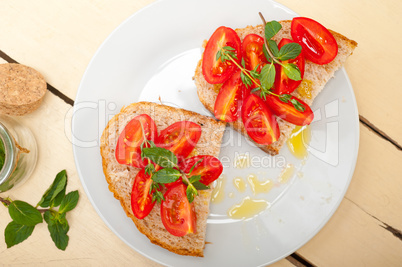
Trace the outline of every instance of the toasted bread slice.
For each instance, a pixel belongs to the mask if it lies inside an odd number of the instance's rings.
[[[120,134],[128,122],[137,115],[144,114],[148,114],[155,122],[159,132],[175,122],[186,120],[194,122],[200,125],[202,129],[202,133],[199,141],[192,154],[203,155],[210,155],[218,157],[220,150],[221,141],[225,128],[225,124],[208,117],[190,111],[147,102],[135,103],[123,108],[120,113],[114,116],[109,122],[102,135],[100,148],[104,173],[109,186],[109,190],[114,193],[114,197],[119,200],[128,217],[132,219],[139,231],[147,236],[151,242],[178,254],[196,256],[203,256],[203,251],[205,244],[205,238],[210,199],[211,199],[212,188],[208,190],[199,191],[199,195],[195,197],[194,202],[197,219],[197,229],[195,234],[188,234],[183,237],[176,237],[167,232],[163,225],[160,215],[160,206],[157,202],[149,215],[141,220],[136,218],[133,214],[131,207],[131,194],[133,182],[136,175],[140,169],[129,166],[119,164],[115,158],[115,149],[118,138]]]
[[[357,45],[355,41],[351,40],[340,34],[330,30],[338,44],[338,53],[335,59],[327,65],[318,65],[306,60],[304,77],[301,84],[292,94],[300,99],[309,105],[311,105],[316,96],[321,92],[328,80],[334,76],[335,71],[339,69],[344,64],[346,60],[353,52]],[[203,105],[213,114],[215,101],[219,91],[220,85],[209,84],[205,79],[202,73],[202,58],[197,65],[194,78],[197,89],[198,96]],[[295,126],[277,117],[277,119],[281,133],[279,140],[269,145],[260,145],[254,142],[259,147],[266,152],[272,155],[276,155],[290,136]],[[264,37],[264,25],[259,25],[254,27],[252,26],[235,30],[242,41],[246,35],[253,33]],[[287,38],[292,39],[290,33],[291,23],[290,19],[285,21],[280,21],[282,28],[279,33],[275,35],[273,39],[278,43],[283,38]],[[248,138],[248,136],[240,117],[237,121],[228,124],[236,130]]]

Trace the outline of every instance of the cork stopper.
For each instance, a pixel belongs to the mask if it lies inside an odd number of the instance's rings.
[[[21,116],[29,113],[37,109],[40,105],[47,89],[47,85],[43,76],[37,71],[30,67],[24,65],[11,63],[7,63],[5,64],[0,64],[0,113],[17,116]]]

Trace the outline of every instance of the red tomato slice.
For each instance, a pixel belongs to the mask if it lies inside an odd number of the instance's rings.
[[[215,117],[221,121],[230,122],[236,121],[238,119],[241,108],[242,100],[248,95],[250,90],[246,88],[241,79],[241,70],[237,70],[228,80],[224,82],[221,88],[215,101],[214,112]]]
[[[201,175],[201,179],[200,182],[206,185],[208,185],[217,179],[223,171],[223,167],[220,161],[215,157],[208,155],[199,155],[187,159],[180,164],[179,165],[180,169],[184,172],[188,174],[193,166],[199,161],[203,160],[197,164],[191,172],[190,177],[192,176]]]
[[[161,131],[157,139],[156,144],[158,146],[169,150],[173,152],[179,159],[186,158],[192,151],[198,142],[201,136],[202,131],[201,126],[193,122],[187,121],[181,121],[173,124]]]
[[[168,188],[164,196],[165,200],[161,204],[161,217],[163,224],[168,232],[176,236],[183,236],[189,233],[196,233],[196,215],[195,210],[193,204],[188,201],[186,194],[186,187],[183,183],[173,187]]]
[[[299,43],[302,47],[306,58],[314,63],[322,65],[331,62],[336,56],[338,52],[338,46],[336,41],[333,35],[322,25],[316,21],[308,18],[302,17],[293,18],[291,25],[291,33],[293,40]]]
[[[250,138],[259,144],[267,145],[272,143],[278,140],[280,136],[280,132],[279,127],[275,118],[272,112],[264,102],[257,96],[251,93],[246,99],[243,104],[242,111],[242,118],[244,126]]]
[[[151,175],[149,174],[145,174],[145,170],[143,167],[138,173],[135,178],[134,183],[132,188],[131,199],[131,206],[133,213],[138,219],[142,219],[146,217],[151,211],[155,203],[152,201],[152,197],[149,193],[152,182]]]
[[[144,132],[146,140],[154,140],[157,136],[157,128],[153,120],[147,114],[142,114],[132,119],[125,127],[121,133],[117,142],[115,153],[115,156],[118,163],[128,165],[139,168],[145,167],[147,164],[147,160],[141,160],[141,145],[144,140]]]
[[[248,34],[243,40],[242,46],[243,58],[245,62],[245,65],[246,69],[250,70],[254,70],[257,66],[258,65],[259,66],[257,70],[259,72],[260,72],[264,65],[268,63],[263,51],[264,39],[260,36],[256,34]]]
[[[293,92],[300,84],[303,80],[296,81],[289,78],[285,73],[282,66],[278,64],[275,64],[276,72],[274,87],[274,92],[278,94],[289,94]],[[302,80],[304,76],[305,62],[303,54],[303,51],[294,59],[283,61],[283,63],[292,63],[298,66],[301,73]],[[283,47],[285,44],[292,43],[293,41],[284,37],[280,42],[278,46],[279,49]]]
[[[206,81],[211,84],[217,84],[222,83],[228,79],[234,72],[237,68],[235,64],[230,60],[225,60],[223,63],[220,57],[217,61],[217,54],[222,47],[228,46],[232,47],[237,59],[233,59],[239,64],[241,60],[241,42],[239,37],[236,32],[232,29],[227,27],[221,26],[214,32],[207,43],[203,57],[202,66],[202,72],[204,76]]]
[[[305,111],[303,112],[297,110],[290,101],[287,103],[282,102],[278,97],[270,95],[272,96],[267,96],[265,101],[271,109],[275,115],[293,124],[301,126],[310,124],[314,118],[314,114],[309,106],[305,102],[293,96],[292,95],[291,99],[295,99],[301,103],[305,107]]]

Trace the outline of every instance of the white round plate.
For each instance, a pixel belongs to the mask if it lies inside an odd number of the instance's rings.
[[[125,105],[142,100],[157,102],[161,99],[163,103],[210,115],[198,100],[194,83],[192,79],[197,62],[201,55],[202,40],[208,39],[215,29],[221,25],[238,28],[261,23],[258,12],[262,12],[267,20],[277,20],[290,19],[298,14],[277,3],[269,0],[234,1],[230,0],[162,0],[151,4],[122,23],[105,41],[96,53],[86,71],[79,88],[74,107],[72,131],[74,155],[79,175],[86,192],[97,212],[113,232],[135,250],[161,264],[175,266],[256,266],[270,264],[294,252],[314,236],[330,218],[342,200],[353,174],[358,151],[359,135],[358,113],[352,87],[344,69],[339,70],[316,99],[312,107],[315,113],[315,119],[311,125],[312,136],[307,160],[301,161],[292,156],[287,147],[283,148],[278,156],[271,157],[259,150],[230,128],[226,130],[220,156],[224,163],[225,197],[220,203],[212,204],[207,229],[205,256],[200,258],[177,255],[150,243],[148,239],[138,231],[109,190],[103,174],[99,146],[99,139],[109,119]],[[269,208],[247,220],[233,220],[227,214],[228,209],[248,197],[269,202]],[[255,175],[261,181],[270,179],[275,186],[269,193],[253,195],[250,185],[244,192],[239,192],[231,182],[233,178],[240,177],[246,182],[249,175]],[[279,173],[286,164],[292,164],[296,170],[290,180],[282,184],[278,179]],[[253,165],[243,169],[236,168],[234,163],[239,155],[248,155]]]

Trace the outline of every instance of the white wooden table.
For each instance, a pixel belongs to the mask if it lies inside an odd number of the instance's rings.
[[[46,224],[38,225],[30,238],[17,246],[7,249],[4,242],[0,240],[0,265],[22,266],[26,265],[67,266],[155,266],[159,265],[131,249],[110,231],[94,210],[86,196],[76,171],[70,140],[70,121],[77,88],[88,63],[103,40],[125,19],[153,1],[149,0],[87,1],[18,0],[8,1],[2,0],[0,11],[0,63],[16,62],[33,67],[44,75],[49,89],[39,110],[18,119],[25,125],[29,126],[37,139],[39,150],[38,164],[31,178],[21,187],[0,195],[36,203],[59,171],[66,168],[69,179],[67,191],[80,190],[80,200],[76,209],[68,215],[70,226],[68,247],[65,252],[58,250],[50,239]],[[356,95],[360,117],[360,147],[356,169],[347,193],[340,206],[328,223],[314,238],[292,255],[274,264],[274,266],[310,265],[325,266],[402,266],[402,104],[402,93],[400,82],[402,51],[401,47],[402,2],[397,0],[372,1],[324,0],[301,1],[293,0],[278,0],[299,14],[312,18],[358,42],[358,47],[345,66]],[[0,232],[3,233],[10,219],[6,208],[0,207]],[[5,240],[2,233],[0,239]]]

